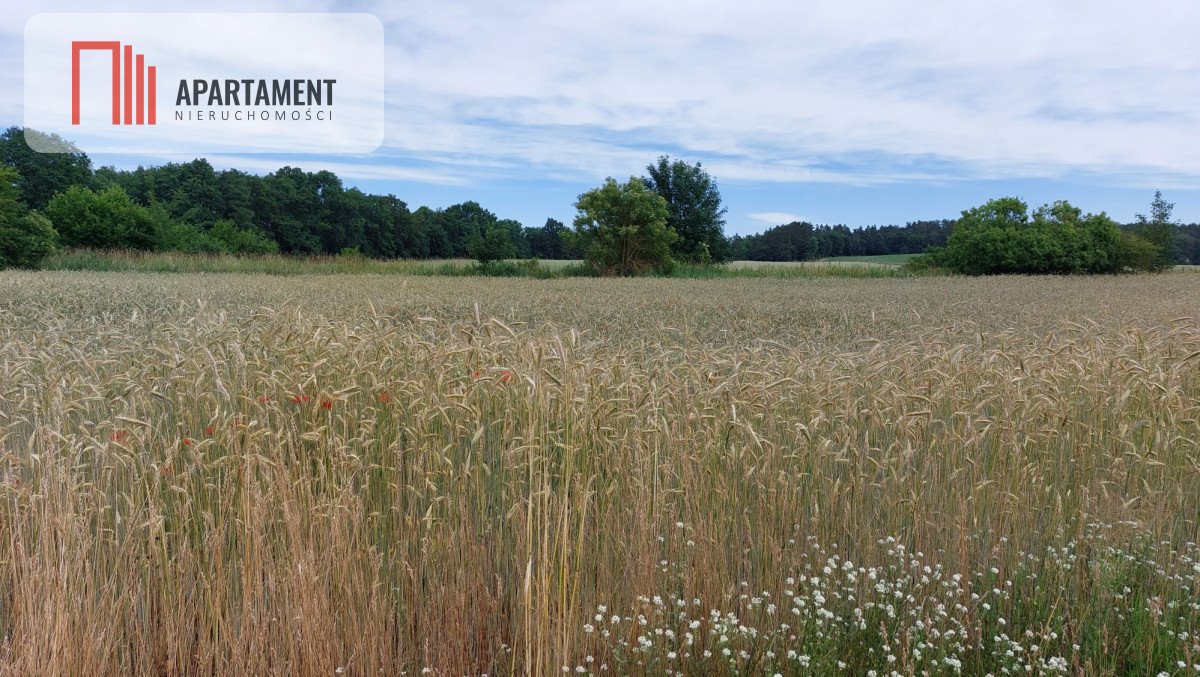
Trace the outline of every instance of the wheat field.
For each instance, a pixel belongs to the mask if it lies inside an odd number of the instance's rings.
[[[900,674],[1200,675],[1200,274],[1111,278],[600,280],[0,272],[0,675],[110,675]]]

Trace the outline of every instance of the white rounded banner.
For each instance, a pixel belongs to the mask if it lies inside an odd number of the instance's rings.
[[[61,152],[76,149],[91,153],[367,153],[381,145],[384,131],[384,38],[382,25],[374,15],[361,13],[194,13],[188,14],[88,13],[34,15],[25,26],[24,107],[28,145],[41,152]]]

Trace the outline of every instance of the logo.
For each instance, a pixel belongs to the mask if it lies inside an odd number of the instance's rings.
[[[123,45],[118,41],[71,41],[71,125],[79,125],[81,118],[81,52],[90,50],[107,51],[111,53],[111,108],[113,125],[121,125],[123,108],[123,125],[156,125],[156,66],[146,66],[144,55],[140,53],[134,55],[132,45]],[[134,102],[136,88],[136,107]]]
[[[38,152],[85,152],[90,154],[331,153],[368,153],[383,141],[385,107],[383,26],[374,15],[358,13],[95,13],[35,14],[24,26],[24,123],[27,143]]]

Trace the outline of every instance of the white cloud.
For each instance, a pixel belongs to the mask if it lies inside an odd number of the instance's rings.
[[[401,166],[376,162],[357,163],[332,161],[321,159],[267,158],[259,156],[243,156],[220,155],[208,157],[209,161],[215,168],[239,169],[250,172],[270,173],[284,166],[290,166],[313,172],[324,170],[331,171],[344,180],[398,180],[443,185],[463,185],[468,182],[464,177],[443,170]]]
[[[907,4],[880,0],[647,3],[635,0],[483,3],[461,0],[390,1],[344,7],[378,14],[387,28],[388,109],[385,163],[397,157],[454,177],[535,176],[578,180],[638,173],[658,153],[702,161],[722,181],[837,182],[863,185],[889,182],[1084,175],[1116,183],[1200,187],[1200,57],[1193,40],[1200,27],[1200,4],[1167,0],[1077,0],[988,3],[935,0]]]
[[[463,153],[539,165],[546,163],[598,175],[640,167],[624,163],[625,155],[653,155],[641,142],[648,138],[675,154],[728,164],[743,178],[781,181],[834,180],[860,183],[926,176],[929,159],[945,167],[934,174],[943,178],[1063,175],[1070,172],[1163,174],[1200,181],[1200,81],[1192,38],[1200,24],[1197,5],[1161,0],[1134,4],[1117,1],[972,3],[936,0],[916,4],[859,0],[813,3],[771,2],[660,4],[626,1],[602,3],[569,1],[554,3],[382,3],[375,9],[392,29],[388,69],[391,90],[405,92],[389,120],[389,144],[402,151]],[[405,127],[436,132],[414,139]]]
[[[794,222],[805,221],[806,219],[800,215],[784,212],[759,212],[747,214],[749,218],[772,226],[786,224]]]

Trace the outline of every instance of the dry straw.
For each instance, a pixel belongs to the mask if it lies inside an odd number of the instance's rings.
[[[8,674],[492,674],[548,673],[983,674],[1198,674],[1200,618],[1200,447],[1200,277],[1189,275],[1101,279],[727,280],[516,280],[0,272],[0,672]]]

